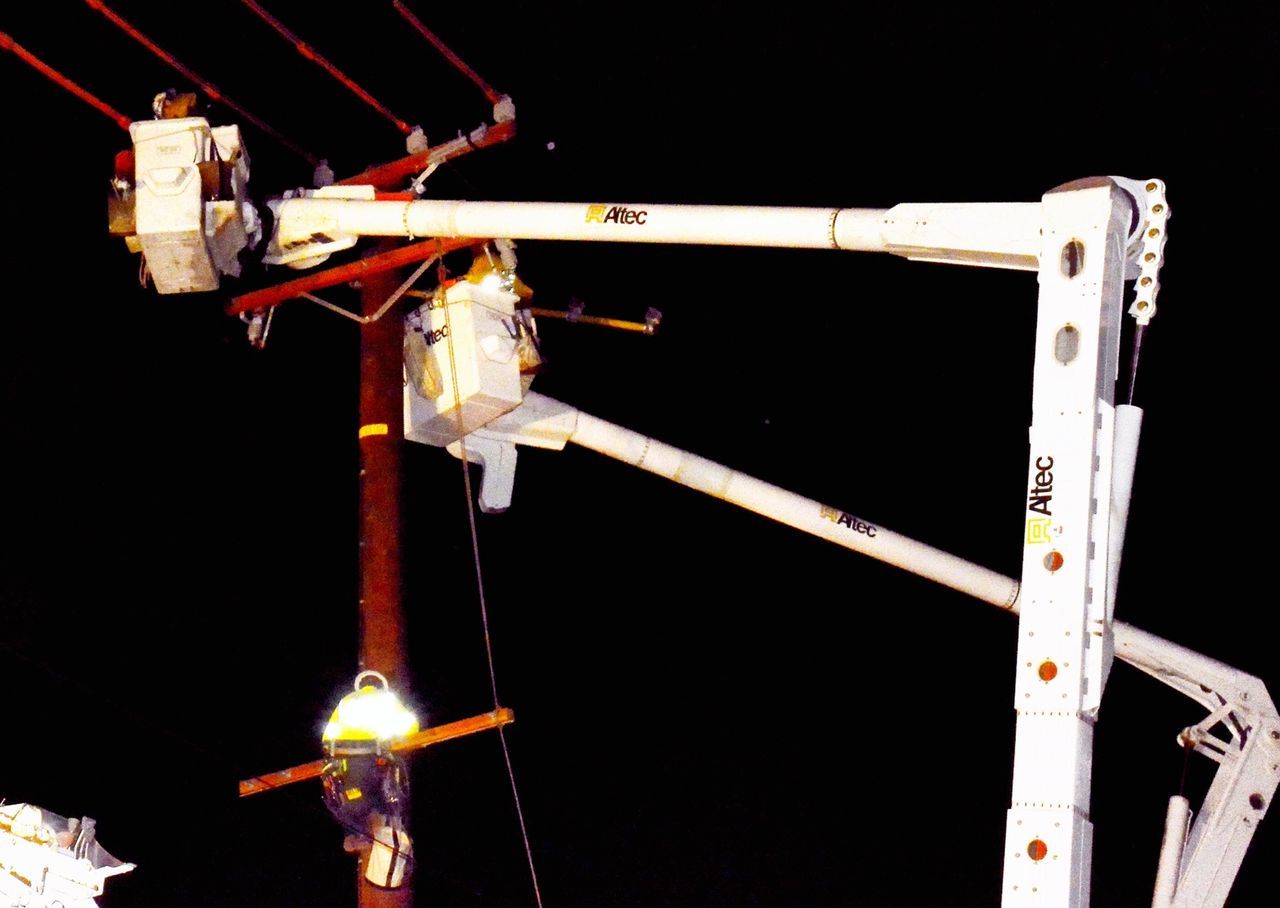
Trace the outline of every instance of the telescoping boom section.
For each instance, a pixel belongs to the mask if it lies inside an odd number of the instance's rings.
[[[536,203],[415,200],[385,201],[373,199],[369,187],[332,187],[269,203],[277,225],[265,261],[280,264],[309,257],[308,244],[362,236],[417,237],[478,237],[665,244],[724,245],[886,252],[910,258],[1030,270],[1037,268],[1041,203],[902,205],[889,209],[844,209],[582,203]],[[364,199],[334,197],[338,191],[369,194]]]

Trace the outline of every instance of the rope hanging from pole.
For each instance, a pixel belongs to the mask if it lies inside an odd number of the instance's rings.
[[[443,311],[447,331],[446,335],[455,410],[458,422],[460,455],[479,602],[487,661],[495,712],[500,710],[494,658],[491,640],[472,488],[466,454],[466,437],[458,379],[449,306],[443,297],[448,277],[444,261],[445,249],[441,242],[437,259],[437,291],[442,295]],[[516,814],[529,868],[535,902],[539,908],[543,905],[531,846],[508,746],[502,726],[497,728],[513,797]]]

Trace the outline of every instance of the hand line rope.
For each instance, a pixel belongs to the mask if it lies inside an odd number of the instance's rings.
[[[447,276],[444,261],[444,249],[441,245],[437,260],[437,292],[441,294],[441,301],[444,314],[451,379],[458,426],[460,451],[469,526],[488,668],[495,710],[500,708],[490,631],[472,488],[466,455],[465,426],[462,411],[454,347],[454,338],[445,291]],[[532,851],[510,754],[503,729],[499,727],[498,732],[513,797],[514,805],[528,864],[535,902],[539,908],[543,905]]]

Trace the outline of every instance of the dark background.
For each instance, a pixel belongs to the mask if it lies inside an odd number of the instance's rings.
[[[266,352],[251,350],[221,304],[255,277],[200,297],[163,297],[137,289],[137,260],[104,230],[111,157],[128,142],[118,127],[6,54],[0,57],[4,107],[4,486],[0,648],[5,700],[0,796],[97,818],[103,844],[139,869],[110,883],[104,905],[350,905],[355,872],[313,783],[239,802],[237,779],[315,758],[320,725],[356,670],[356,327],[301,301],[281,308]],[[1269,620],[1273,320],[1267,275],[1276,126],[1276,12],[1264,4],[1152,6],[1096,17],[1068,4],[1042,15],[894,4],[875,9],[790,2],[763,16],[737,4],[557,4],[413,6],[422,19],[518,107],[518,138],[445,167],[428,182],[431,197],[886,207],[900,201],[1031,201],[1063,181],[1101,173],[1166,179],[1173,216],[1161,299],[1137,389],[1147,411],[1117,615],[1278,684]],[[1012,759],[1014,619],[960,595],[573,447],[561,454],[522,449],[513,509],[479,524],[500,692],[519,720],[508,734],[546,905],[996,905]],[[649,305],[666,313],[653,339],[543,320],[548,367],[535,389],[1009,574],[1019,572],[1036,277],[834,252],[588,246],[521,242],[521,274],[547,308],[581,298],[591,314],[638,319]],[[192,5],[119,2],[118,10],[187,64],[345,174],[402,154],[400,135],[233,1]],[[416,708],[433,724],[491,708],[459,465],[443,450],[406,446],[406,602]],[[1197,707],[1123,664],[1112,674],[1096,736],[1094,906],[1148,903],[1165,807],[1183,769],[1174,734],[1201,717]],[[424,751],[413,762],[417,902],[444,907],[533,903],[499,745],[490,733]],[[437,143],[488,118],[489,105],[383,4],[273,3],[270,10]],[[155,91],[188,85],[83,4],[62,0],[0,14],[0,29],[132,117],[145,118]],[[309,183],[309,168],[245,124],[259,196]],[[1273,905],[1268,869],[1280,853],[1274,818],[1260,829],[1231,905]],[[1210,778],[1208,761],[1195,758],[1193,800]]]

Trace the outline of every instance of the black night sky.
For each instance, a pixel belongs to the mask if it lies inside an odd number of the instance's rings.
[[[0,548],[0,666],[6,691],[0,796],[98,820],[100,841],[139,869],[108,884],[105,906],[354,905],[354,867],[313,783],[239,801],[236,780],[316,758],[320,726],[356,671],[357,327],[303,301],[282,306],[263,352],[221,308],[231,294],[275,279],[256,273],[211,294],[165,298],[137,287],[138,260],[106,233],[107,178],[125,132],[9,55],[0,53],[5,191],[3,368],[6,544]],[[879,207],[910,201],[1031,201],[1064,182],[1102,173],[1165,179],[1172,213],[1163,288],[1136,389],[1146,413],[1117,616],[1280,685],[1269,614],[1272,374],[1269,191],[1277,155],[1277,12],[1267,4],[1145,5],[1096,17],[1068,4],[1043,14],[951,6],[783,4],[765,15],[740,4],[577,4],[410,4],[427,24],[517,106],[518,138],[444,167],[428,181],[429,197]],[[478,525],[500,692],[518,718],[508,735],[546,906],[996,906],[1012,763],[1015,619],[963,596],[575,447],[561,453],[521,449],[513,508]],[[547,367],[535,390],[1014,576],[1020,569],[1036,276],[834,252],[520,242],[520,273],[540,306],[636,320],[652,305],[666,316],[655,337],[541,321]],[[232,0],[189,5],[120,1],[115,7],[160,44],[344,175],[403,154],[401,135]],[[460,466],[442,449],[406,446],[405,590],[415,707],[434,724],[491,708]],[[1096,728],[1094,906],[1149,904],[1165,808],[1184,768],[1174,735],[1203,716],[1197,705],[1118,663]],[[412,761],[417,903],[436,907],[534,904],[498,740],[491,733],[425,750]],[[263,3],[434,143],[487,120],[491,106],[384,4]],[[54,0],[0,13],[0,30],[131,117],[146,118],[155,91],[191,86],[81,2]],[[257,197],[309,183],[309,169],[265,135],[244,125]],[[1273,905],[1278,818],[1259,831],[1230,905]],[[1187,785],[1196,804],[1212,774],[1197,757]]]

